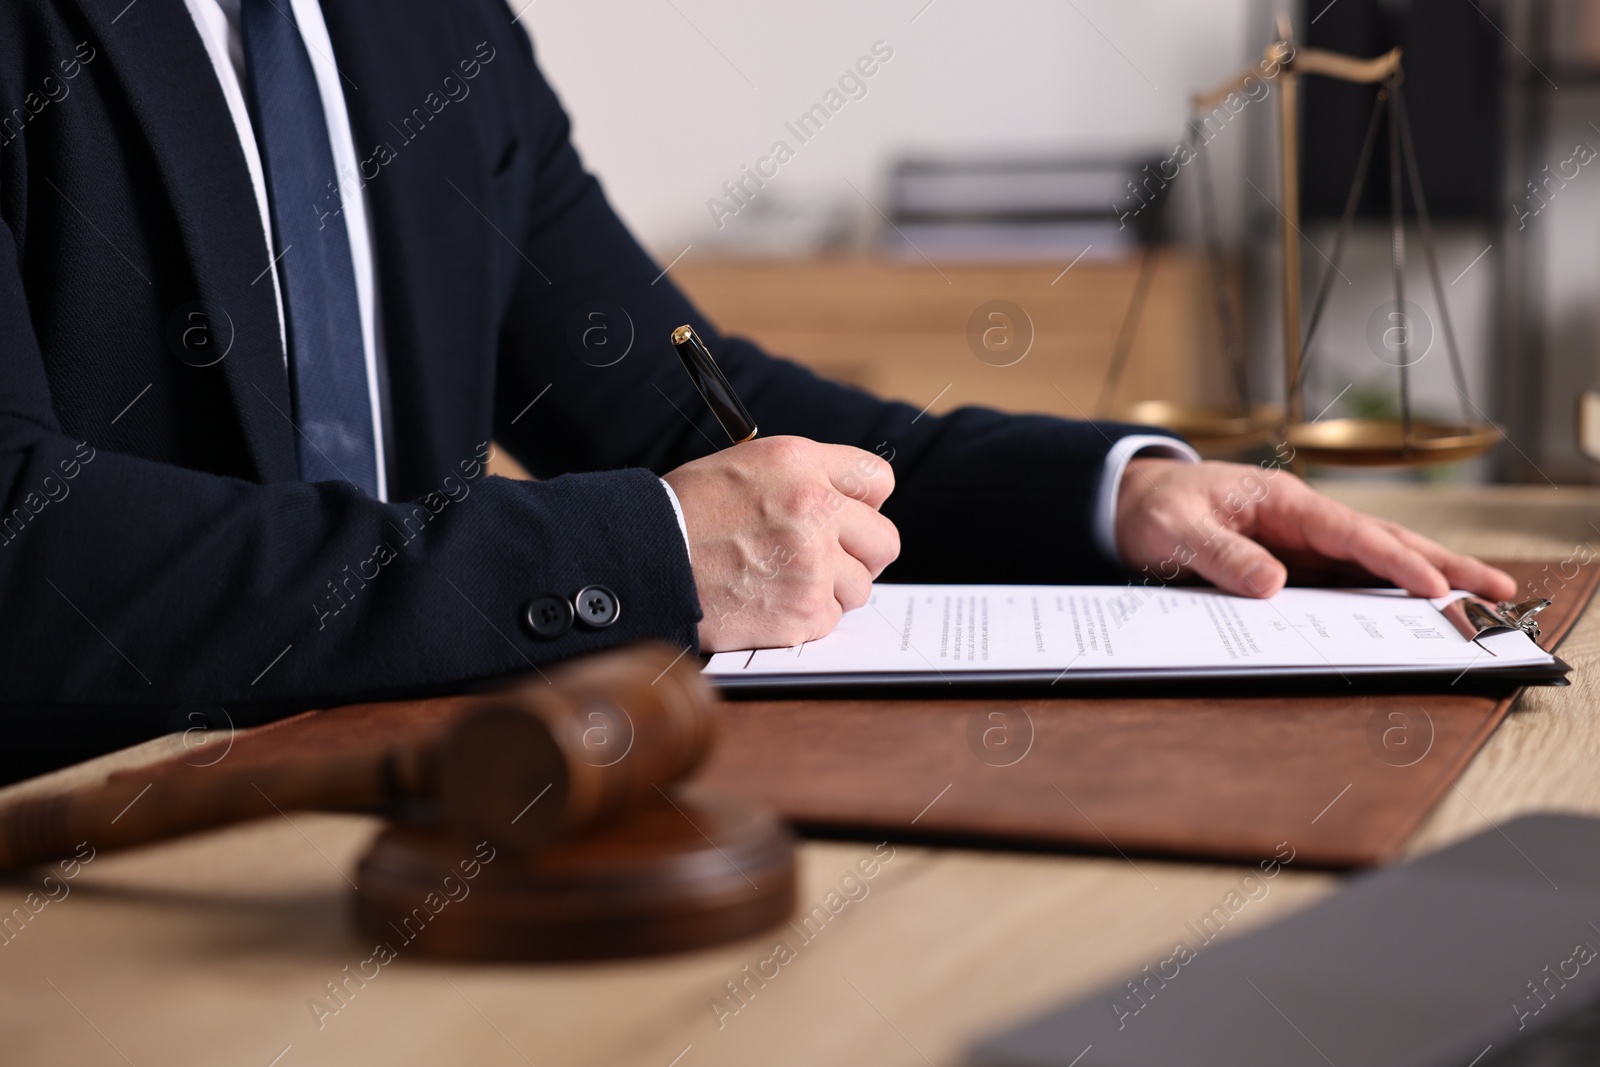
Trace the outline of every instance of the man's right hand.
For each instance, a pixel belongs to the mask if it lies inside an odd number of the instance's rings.
[[[873,581],[899,554],[901,541],[894,525],[877,511],[894,487],[890,464],[865,450],[793,437],[772,437],[741,444],[684,465],[665,475],[683,510],[689,538],[691,560],[704,617],[698,628],[702,651],[711,652],[760,647],[787,647],[823,636],[834,628],[843,612],[865,605]]]

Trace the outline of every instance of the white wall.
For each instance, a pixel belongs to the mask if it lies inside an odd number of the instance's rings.
[[[1261,0],[898,0],[824,0],[784,5],[736,0],[535,0],[524,12],[542,66],[574,116],[576,142],[624,217],[651,248],[674,256],[687,242],[718,236],[705,201],[767,151],[786,123],[817,101],[879,39],[895,53],[867,83],[867,96],[847,103],[816,138],[803,146],[760,195],[789,204],[845,204],[869,212],[847,181],[874,200],[888,163],[902,152],[1104,152],[1168,148],[1182,135],[1189,92],[1227,77],[1251,58],[1247,43],[1266,39]]]

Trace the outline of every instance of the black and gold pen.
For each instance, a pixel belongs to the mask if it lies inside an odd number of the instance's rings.
[[[691,379],[732,443],[741,444],[757,437],[757,427],[752,417],[714,360],[711,354],[690,325],[682,325],[672,332],[671,341]]]

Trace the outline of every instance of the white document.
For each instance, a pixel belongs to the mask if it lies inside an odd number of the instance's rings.
[[[869,604],[846,614],[830,635],[796,647],[720,653],[711,657],[705,672],[725,687],[844,683],[971,681],[977,677],[1046,682],[1138,676],[1163,678],[1383,674],[1453,675],[1484,669],[1553,667],[1556,661],[1520,630],[1492,632],[1473,640],[1462,634],[1441,611],[1465,592],[1431,600],[1411,598],[1401,591],[1288,588],[1268,600],[1243,598],[1200,587],[876,584]]]

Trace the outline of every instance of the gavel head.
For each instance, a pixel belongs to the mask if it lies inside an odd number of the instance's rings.
[[[586,658],[485,701],[451,726],[434,750],[433,769],[442,822],[460,836],[522,851],[592,826],[621,811],[658,798],[658,790],[690,774],[712,743],[717,697],[700,674],[697,661],[670,647],[651,643]]]
[[[572,663],[507,692],[476,699],[440,734],[398,752],[389,769],[405,795],[438,806],[439,823],[395,824],[380,834],[359,867],[356,915],[362,929],[380,940],[416,918],[428,927],[410,951],[443,958],[513,960],[599,959],[695,949],[753,935],[784,921],[795,907],[794,838],[772,812],[680,782],[704,756],[711,741],[716,699],[693,657],[664,646],[635,646]],[[425,918],[417,908],[469,853],[484,857],[469,898]]]

